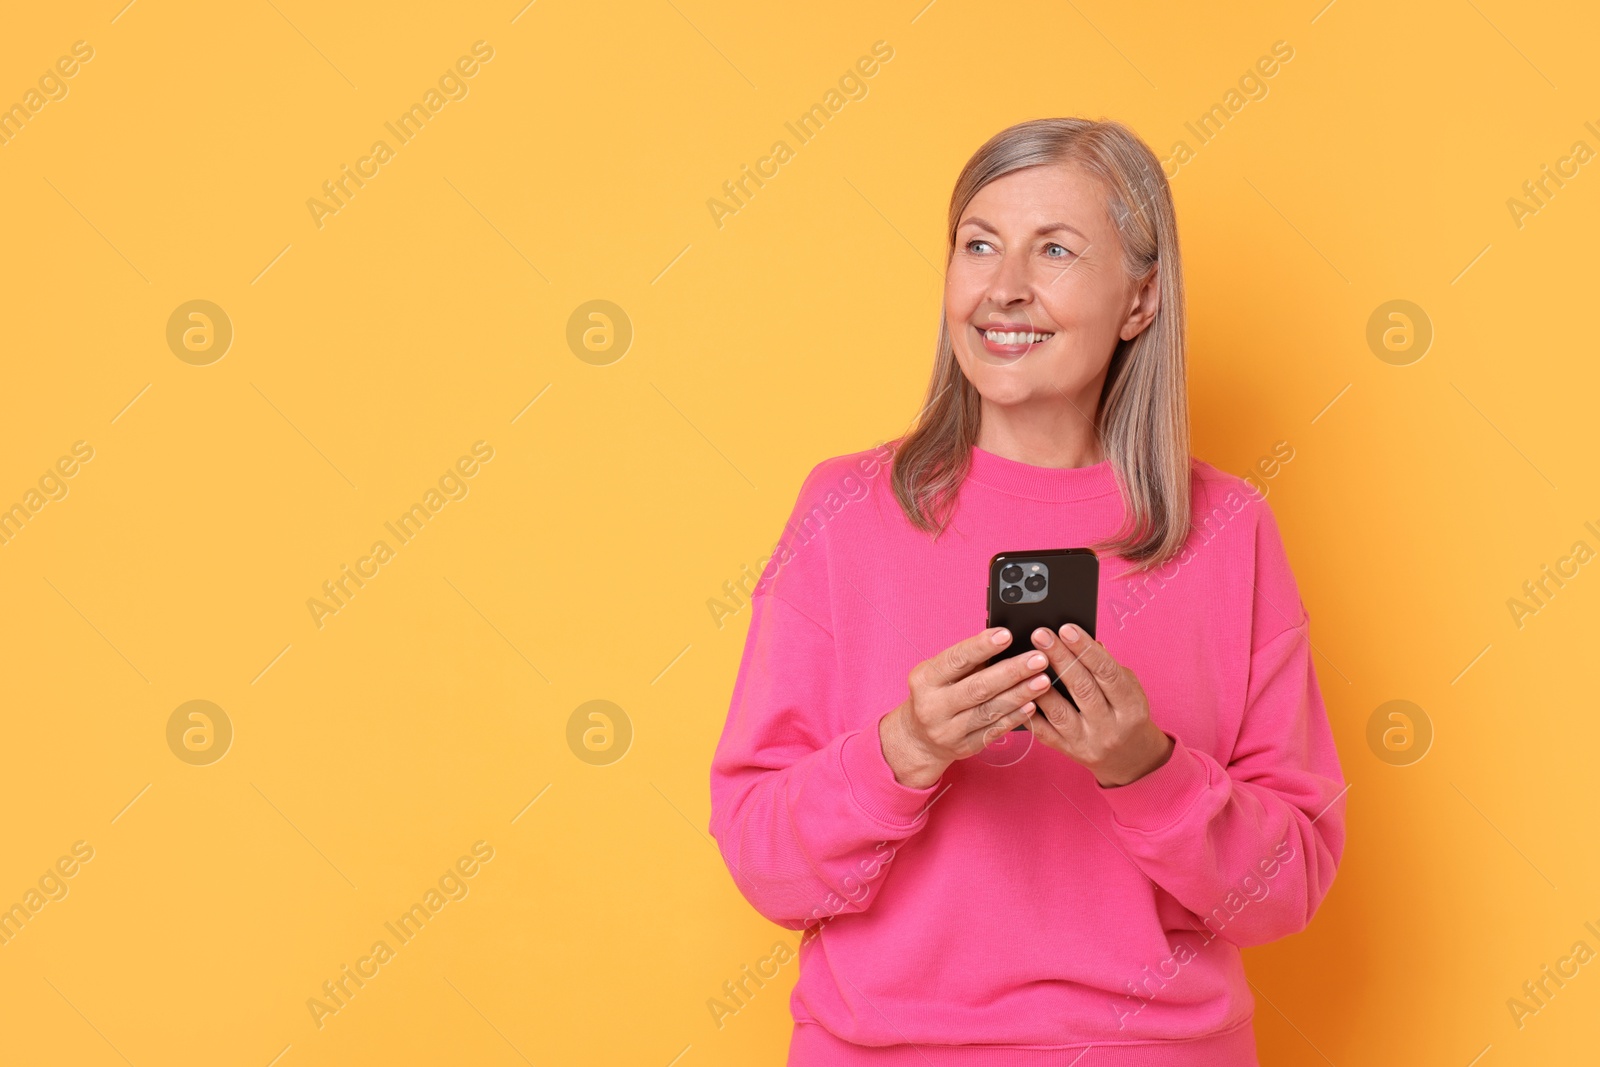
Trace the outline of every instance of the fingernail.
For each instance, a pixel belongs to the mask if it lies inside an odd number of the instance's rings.
[[[1008,629],[1001,628],[991,635],[992,642],[997,646],[1001,646],[1009,642],[1011,635]]]
[[[1083,637],[1083,632],[1080,628],[1073,624],[1068,624],[1062,628],[1062,637],[1070,644],[1078,644]]]
[[[1022,706],[1021,710],[1025,715],[1030,713],[1037,707],[1033,701],[1029,701]]]
[[[1034,632],[1033,636],[1036,641],[1042,647],[1049,647],[1053,642],[1053,635],[1049,629],[1041,627]]]
[[[1041,653],[1035,653],[1027,659],[1026,666],[1036,669],[1041,668],[1047,663],[1047,658]]]
[[[1029,683],[1029,688],[1040,692],[1050,684],[1047,677],[1041,674],[1033,677]]]

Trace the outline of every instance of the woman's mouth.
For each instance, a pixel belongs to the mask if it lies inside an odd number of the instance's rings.
[[[1009,356],[1016,356],[1024,354],[1053,337],[1055,332],[1040,330],[1025,326],[1017,327],[1006,326],[982,328],[974,326],[974,329],[980,334],[985,350],[994,355]]]

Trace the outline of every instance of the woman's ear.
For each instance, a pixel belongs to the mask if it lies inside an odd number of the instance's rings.
[[[1157,263],[1142,280],[1135,292],[1133,302],[1128,315],[1119,332],[1120,339],[1131,340],[1144,330],[1154,318],[1160,307],[1159,263]]]

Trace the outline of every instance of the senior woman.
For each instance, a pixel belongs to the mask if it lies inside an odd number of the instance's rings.
[[[1155,154],[1119,123],[1049,118],[1006,128],[981,147],[961,171],[951,198],[943,310],[927,402],[912,428],[885,451],[828,458],[812,470],[752,599],[751,625],[711,774],[711,828],[738,888],[763,916],[802,935],[789,1064],[1035,1067],[1256,1064],[1251,997],[1239,951],[1303,929],[1330,888],[1344,844],[1343,779],[1311,657],[1308,621],[1272,512],[1258,492],[1189,454],[1182,272],[1172,195]],[[1091,546],[1101,566],[1096,640],[1072,626],[1018,635],[983,626],[988,562],[995,553]],[[1016,640],[1033,648],[990,662]]]

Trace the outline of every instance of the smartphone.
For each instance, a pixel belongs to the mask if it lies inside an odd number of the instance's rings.
[[[1035,651],[1031,636],[1034,630],[1044,626],[1057,634],[1068,622],[1079,626],[1092,638],[1096,636],[1099,566],[1098,556],[1088,547],[1052,550],[1002,553],[992,557],[989,566],[986,627],[1005,626],[1012,634],[1012,642],[984,665],[991,665],[1009,657]],[[1056,691],[1075,708],[1075,702],[1050,666],[1045,671]],[[1028,730],[1025,721],[1012,729]]]

